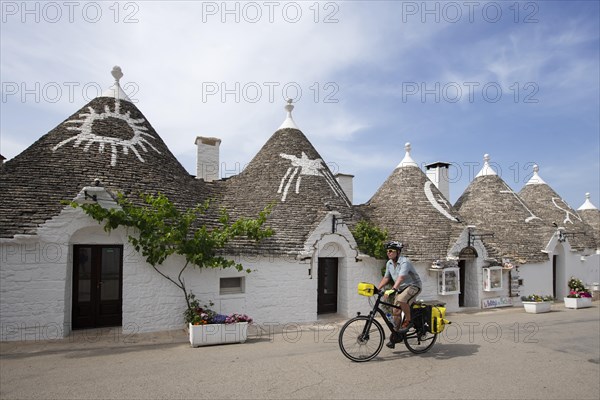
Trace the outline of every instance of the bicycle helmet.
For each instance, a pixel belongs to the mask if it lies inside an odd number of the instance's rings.
[[[400,253],[403,247],[403,244],[400,242],[394,241],[390,241],[392,242],[388,242],[385,246],[386,250],[391,249],[397,250],[398,252],[399,253]]]

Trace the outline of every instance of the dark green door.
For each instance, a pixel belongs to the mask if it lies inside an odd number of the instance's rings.
[[[94,328],[99,327],[118,326],[122,325],[122,285],[123,245],[75,245],[73,263],[73,296],[72,319],[73,329]]]

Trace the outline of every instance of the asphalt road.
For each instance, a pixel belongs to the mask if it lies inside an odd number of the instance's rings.
[[[289,325],[269,334],[251,336],[246,343],[196,348],[191,348],[183,331],[131,336],[111,333],[83,339],[79,337],[59,341],[7,342],[0,344],[0,398],[5,399],[179,399],[367,399],[410,398],[429,399],[599,399],[600,392],[600,304],[594,301],[592,309],[567,310],[560,304],[553,305],[553,311],[545,314],[526,314],[522,308],[501,309],[485,312],[453,314],[448,317],[453,321],[430,352],[423,355],[413,355],[401,343],[392,351],[385,347],[377,358],[365,363],[354,363],[343,356],[336,344],[341,321],[325,320],[301,327]]]

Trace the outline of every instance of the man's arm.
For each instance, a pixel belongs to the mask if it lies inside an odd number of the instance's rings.
[[[383,277],[378,286],[378,289],[381,290],[391,279],[387,275]]]

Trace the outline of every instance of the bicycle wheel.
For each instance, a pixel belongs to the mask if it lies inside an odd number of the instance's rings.
[[[406,334],[405,339],[405,346],[413,353],[418,354],[427,352],[435,343],[437,339],[437,333],[431,333],[425,330],[411,330]]]
[[[373,359],[381,351],[384,341],[384,329],[378,321],[373,320],[369,330],[364,332],[370,318],[366,316],[358,316],[348,321],[341,329],[338,340],[340,349],[345,356],[351,360],[357,362],[364,362]]]

